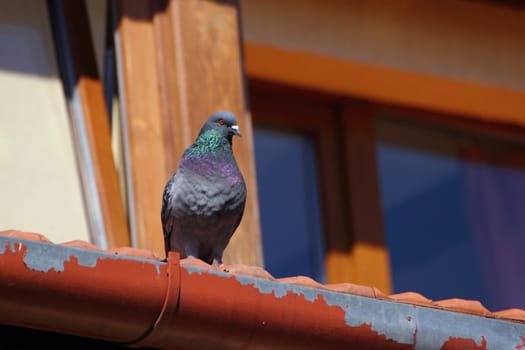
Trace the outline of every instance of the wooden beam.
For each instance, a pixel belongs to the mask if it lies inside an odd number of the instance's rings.
[[[339,259],[343,258],[349,265],[353,266],[353,282],[377,287],[385,293],[390,293],[391,288],[390,265],[388,251],[384,234],[376,159],[376,148],[375,123],[372,110],[368,105],[354,102],[343,104],[342,117],[342,129],[344,133],[344,146],[346,158],[347,196],[349,202],[348,215],[350,219],[352,244],[346,255],[339,255]]]
[[[86,9],[84,1],[55,1],[49,4],[55,24],[55,34],[62,39],[58,42],[62,66],[62,74],[65,81],[65,88],[68,99],[70,113],[75,115],[72,119],[76,145],[81,169],[89,222],[92,235],[98,232],[104,237],[93,237],[93,242],[105,248],[109,248],[129,245],[130,241],[129,234],[119,182],[111,147],[109,121],[103,94],[103,87],[98,75]]]
[[[157,56],[159,91],[164,137],[164,145],[167,179],[177,169],[182,151],[190,143],[195,135],[191,134],[192,130],[188,126],[188,120],[187,105],[182,103],[185,99],[184,91],[183,80],[178,78],[185,76],[184,66],[181,62],[181,50],[177,50],[181,39],[174,36],[178,33],[174,30],[179,25],[171,14],[174,6],[177,6],[175,1],[161,0],[155,2],[155,10],[153,21],[155,33]]]
[[[230,110],[238,116],[239,124],[243,137],[234,141],[234,151],[248,188],[247,206],[240,226],[225,252],[225,262],[262,265],[262,249],[261,245],[251,119],[246,104],[240,37],[239,12],[238,3],[234,1],[144,1],[120,1],[120,19],[119,28],[125,114],[128,140],[131,186],[132,224],[137,246],[164,254],[160,221],[161,194],[166,181],[176,170],[183,151],[193,142],[204,122],[213,113],[220,110]]]
[[[174,70],[175,80],[169,78],[172,83],[165,85],[169,91],[166,103],[177,101],[176,109],[170,112],[174,116],[169,118],[172,138],[174,138],[170,174],[175,170],[183,150],[193,141],[206,119],[213,113],[220,110],[229,110],[237,115],[243,137],[234,139],[234,152],[246,182],[248,191],[247,204],[242,221],[225,252],[225,261],[229,263],[239,263],[262,265],[262,252],[255,169],[252,124],[246,100],[240,36],[239,7],[238,1],[207,1],[187,0],[187,1],[170,1],[167,8],[166,28],[172,31],[165,36],[172,39],[174,52],[171,56],[174,61],[174,66],[163,65],[163,76],[171,77],[170,69]],[[160,52],[170,50],[169,43]]]
[[[162,114],[157,63],[157,52],[155,32],[153,21],[155,2],[135,0],[132,1],[119,1],[118,5],[119,15],[117,48],[120,70],[119,82],[122,126],[126,163],[126,177],[128,181],[128,208],[133,246],[151,250],[164,257],[164,243],[160,219],[162,190],[167,182]]]
[[[439,112],[450,113],[463,117],[498,123],[525,126],[525,92],[434,76],[353,62],[312,53],[293,51],[256,43],[245,43],[245,51],[247,75],[252,78],[322,91],[332,94],[350,96],[388,104],[395,104]]]

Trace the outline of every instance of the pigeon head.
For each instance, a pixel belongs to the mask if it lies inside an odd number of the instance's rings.
[[[221,135],[229,140],[231,145],[233,135],[242,136],[239,130],[237,123],[237,118],[233,113],[224,111],[222,112],[218,112],[210,116],[210,117],[203,126],[199,134],[200,135],[210,130],[218,131]]]

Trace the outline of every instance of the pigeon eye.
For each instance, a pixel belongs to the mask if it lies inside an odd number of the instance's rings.
[[[218,122],[220,125],[225,125],[225,121],[223,119],[219,119]]]

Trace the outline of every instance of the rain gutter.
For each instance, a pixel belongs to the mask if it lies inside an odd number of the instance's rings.
[[[170,254],[168,263],[65,246],[0,236],[0,324],[37,329],[100,339],[122,344],[170,349],[377,349],[525,349],[525,324],[498,319],[372,298],[222,272],[193,266],[181,266],[178,254]]]

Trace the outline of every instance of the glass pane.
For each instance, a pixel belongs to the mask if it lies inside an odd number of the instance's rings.
[[[323,234],[321,228],[319,198],[317,186],[318,182],[315,158],[315,148],[314,141],[308,136],[296,133],[290,133],[266,129],[255,128],[255,147],[259,201],[261,216],[264,256],[266,269],[276,277],[286,277],[300,275],[308,276],[324,283],[323,242]]]
[[[459,298],[480,300],[485,306],[494,311],[512,307],[525,308],[525,256],[519,250],[525,243],[525,220],[522,211],[525,206],[525,150],[523,146],[486,139],[449,130],[401,123],[383,118],[377,124],[378,143],[377,147],[382,201],[385,221],[387,241],[390,252],[394,288],[395,292],[417,291],[432,299]]]

